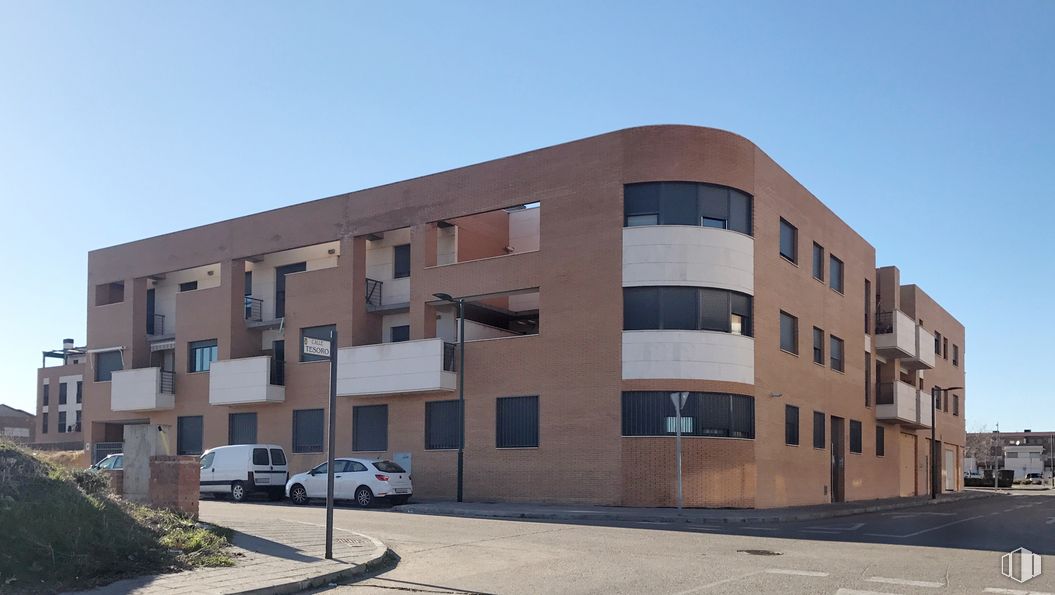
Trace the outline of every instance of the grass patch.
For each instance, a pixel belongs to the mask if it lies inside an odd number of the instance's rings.
[[[36,457],[10,442],[0,442],[0,593],[49,593],[69,589],[83,589],[134,576],[177,571],[200,566],[231,566],[234,560],[225,548],[229,545],[230,532],[199,523],[178,513],[136,505],[110,495],[94,473],[72,472]]]

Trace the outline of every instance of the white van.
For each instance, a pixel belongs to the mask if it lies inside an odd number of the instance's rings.
[[[287,461],[282,447],[274,444],[248,444],[223,446],[207,450],[200,456],[200,493],[211,494],[218,498],[226,498],[229,494],[234,501],[242,501],[252,492],[266,493],[272,500],[281,500],[285,494],[285,484],[288,478]]]

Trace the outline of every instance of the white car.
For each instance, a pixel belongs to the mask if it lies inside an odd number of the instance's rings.
[[[408,501],[413,491],[410,473],[392,461],[348,458],[335,458],[334,495],[335,500],[351,500],[361,507],[368,507],[378,498],[386,498],[394,504],[402,504]],[[294,504],[305,505],[312,499],[326,499],[328,463],[324,462],[307,472],[294,475],[286,484],[286,495]]]

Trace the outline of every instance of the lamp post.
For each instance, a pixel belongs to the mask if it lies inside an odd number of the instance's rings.
[[[457,305],[459,322],[458,332],[459,358],[458,368],[459,414],[459,437],[457,455],[457,502],[463,502],[464,453],[465,431],[465,414],[464,391],[465,360],[464,305],[464,298],[455,298],[445,293],[433,293],[435,298]]]
[[[937,404],[934,395],[932,394],[931,402],[932,408],[931,431],[931,453],[930,457],[931,461],[931,498],[936,499],[939,485],[938,474],[938,463],[937,458],[939,453],[936,443],[936,414]],[[945,393],[946,400],[948,392],[954,390],[963,390],[962,386],[943,388],[939,386],[935,386],[939,394]]]

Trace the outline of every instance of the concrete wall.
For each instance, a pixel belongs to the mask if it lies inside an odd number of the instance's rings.
[[[169,454],[175,450],[175,430],[170,426],[162,426],[160,432],[156,423],[124,426],[123,475],[123,496],[132,501],[145,503],[150,501],[151,479],[151,457]]]

